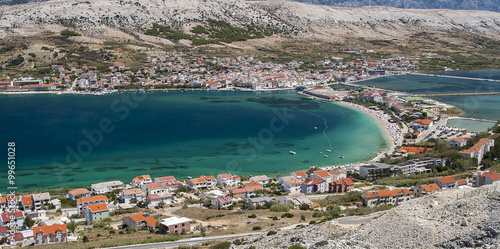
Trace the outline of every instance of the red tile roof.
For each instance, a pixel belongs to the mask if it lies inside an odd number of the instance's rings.
[[[137,213],[139,214],[134,214],[127,217],[131,218],[133,221],[138,222],[145,221],[147,223],[152,227],[155,227],[157,222],[154,218],[148,215],[149,216],[146,216],[142,213]]]
[[[461,185],[467,185],[467,181],[465,180],[457,180],[456,182],[458,183],[456,184],[460,186]]]
[[[434,183],[426,185],[422,185],[420,186],[428,192],[435,191],[435,190],[439,190],[441,189],[437,184]]]
[[[77,188],[77,189],[72,190],[68,192],[70,194],[74,196],[79,195],[88,194],[91,192],[86,189],[81,188]]]
[[[96,212],[108,210],[108,208],[106,204],[104,203],[99,203],[101,204],[90,205],[86,208],[88,208],[92,211],[90,212]]]
[[[317,175],[322,178],[325,177],[330,177],[330,174],[324,170],[319,170],[321,171],[315,171],[314,173]]]
[[[500,178],[500,174],[499,176],[497,172],[488,172],[484,174],[486,175],[493,181],[499,180]]]
[[[5,212],[1,214],[2,220],[5,224],[5,222],[10,222],[11,220],[11,218],[9,217],[16,216],[17,218],[18,219],[23,218],[23,214],[22,211],[16,211],[12,212]]]
[[[231,174],[227,173],[225,174],[220,174],[220,175],[222,179],[231,178],[232,177]]]
[[[294,172],[294,174],[298,177],[305,177],[308,175],[304,172]]]
[[[22,200],[23,205],[26,206],[32,205],[32,198],[29,196],[25,196],[27,197],[23,197]]]
[[[168,176],[164,177],[160,177],[156,179],[159,179],[157,180],[161,182],[164,181],[172,181],[176,180],[174,176]]]
[[[66,234],[67,232],[67,228],[66,224],[61,225],[59,224],[54,224],[50,226],[45,225],[37,227],[33,227],[33,236],[37,236],[38,233],[42,231],[43,235],[56,234],[57,232],[57,231],[61,230],[63,234]]]
[[[98,196],[84,197],[77,199],[77,203],[79,204],[83,203],[96,201],[105,200],[107,201],[109,199],[106,196],[102,195],[96,195]]]
[[[455,182],[457,181],[452,177],[448,176],[449,177],[438,178],[437,180],[444,184]]]
[[[255,182],[247,182],[249,183],[245,183],[244,186],[251,187],[258,186],[262,187],[263,185],[261,183]]]

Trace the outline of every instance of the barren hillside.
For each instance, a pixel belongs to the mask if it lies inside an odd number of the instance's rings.
[[[318,37],[326,40],[345,35],[364,37],[400,37],[407,34],[425,31],[448,31],[459,30],[472,33],[496,36],[500,33],[500,13],[484,11],[436,10],[401,9],[386,7],[345,8],[306,4],[297,2],[277,0],[265,1],[219,0],[204,1],[200,0],[146,0],[134,1],[112,0],[108,1],[90,0],[51,0],[51,1],[1,7],[0,38],[8,36],[31,36],[54,31],[53,25],[71,26],[87,35],[100,35],[108,27],[139,30],[151,27],[152,23],[158,23],[182,30],[187,31],[193,23],[203,23],[210,19],[224,20],[234,26],[245,27],[251,23],[284,36],[299,37]]]

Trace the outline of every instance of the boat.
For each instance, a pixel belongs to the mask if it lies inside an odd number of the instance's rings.
[[[345,157],[343,156],[339,156],[339,158],[343,159]]]
[[[290,151],[290,154],[296,155],[296,152],[292,151]]]
[[[323,154],[323,152],[320,152],[320,154]]]
[[[328,152],[331,152],[331,150],[329,149],[325,150]]]
[[[314,129],[317,129],[317,127],[314,127]]]
[[[328,155],[324,155],[325,158],[328,158]]]

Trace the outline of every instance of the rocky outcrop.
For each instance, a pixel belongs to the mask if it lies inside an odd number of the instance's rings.
[[[84,33],[97,34],[108,27],[123,29],[143,29],[151,27],[152,23],[157,23],[178,29],[188,31],[193,24],[205,22],[209,19],[223,20],[237,27],[244,27],[252,23],[284,36],[307,37],[319,36],[326,39],[347,34],[358,36],[374,37],[378,35],[388,37],[402,37],[406,34],[424,31],[440,31],[461,30],[472,33],[485,34],[500,34],[500,13],[483,11],[433,10],[400,9],[387,7],[342,8],[280,0],[262,1],[224,0],[135,0],[110,0],[106,1],[94,0],[49,0],[51,1],[0,7],[1,14],[0,23],[0,36],[13,35],[33,35],[33,31],[48,32],[47,25],[69,25]],[[31,31],[23,33],[23,29]]]

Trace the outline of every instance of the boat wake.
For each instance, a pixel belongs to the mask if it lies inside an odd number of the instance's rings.
[[[328,136],[327,137],[326,131],[328,128],[327,119],[319,115],[308,111],[300,110],[301,111],[315,116],[323,120],[324,121],[324,125],[325,127],[322,132],[329,145],[330,150],[337,152],[333,149],[331,141]]]

